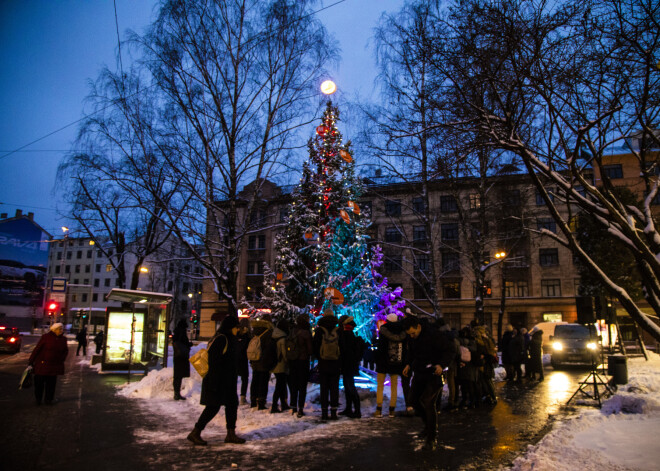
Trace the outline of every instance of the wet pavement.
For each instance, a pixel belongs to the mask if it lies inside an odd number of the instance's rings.
[[[57,394],[61,402],[51,407],[34,405],[33,390],[17,391],[17,382],[34,342],[24,341],[23,352],[16,355],[0,355],[0,405],[3,423],[0,435],[3,453],[0,469],[57,470],[208,469],[325,470],[331,465],[333,469],[388,470],[495,469],[509,465],[527,446],[543,437],[555,420],[571,413],[575,408],[563,406],[578,387],[578,381],[588,373],[583,370],[554,371],[547,368],[545,382],[497,383],[498,405],[439,414],[438,450],[423,451],[413,435],[421,429],[421,419],[401,416],[385,418],[342,419],[333,425],[318,425],[295,439],[286,436],[249,442],[242,446],[226,446],[215,439],[213,447],[192,447],[183,438],[190,425],[175,417],[167,418],[151,415],[134,401],[114,395],[114,386],[126,381],[126,375],[102,375],[79,362],[72,344],[67,362],[67,375],[58,379]],[[151,433],[159,439],[150,441],[147,436]],[[171,439],[164,433],[171,429]]]

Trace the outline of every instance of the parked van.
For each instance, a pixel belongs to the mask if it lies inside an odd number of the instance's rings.
[[[542,322],[534,326],[534,329],[543,331],[543,337],[542,335],[543,343],[543,353],[552,353],[552,348],[550,339],[554,334],[556,326],[568,324],[567,322],[559,322]]]

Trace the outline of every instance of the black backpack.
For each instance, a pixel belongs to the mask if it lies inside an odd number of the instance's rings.
[[[298,336],[296,330],[292,328],[292,331],[290,335],[286,337],[285,342],[285,357],[287,361],[299,360],[302,352],[298,343]]]
[[[325,327],[320,327],[323,332],[322,340],[320,350],[320,358],[324,360],[338,360],[340,357],[339,338],[338,331],[338,327],[333,328],[330,332]]]

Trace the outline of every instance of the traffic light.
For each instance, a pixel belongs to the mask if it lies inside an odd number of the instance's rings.
[[[59,304],[53,301],[50,301],[47,306],[47,313],[49,317],[54,316],[55,316],[59,308]]]

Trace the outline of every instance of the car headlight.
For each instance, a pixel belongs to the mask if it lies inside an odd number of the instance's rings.
[[[587,344],[587,348],[590,350],[596,350],[597,348],[597,344],[594,342],[590,342]]]
[[[554,342],[553,345],[552,344],[554,350],[559,351],[563,350],[563,346],[561,342]]]

